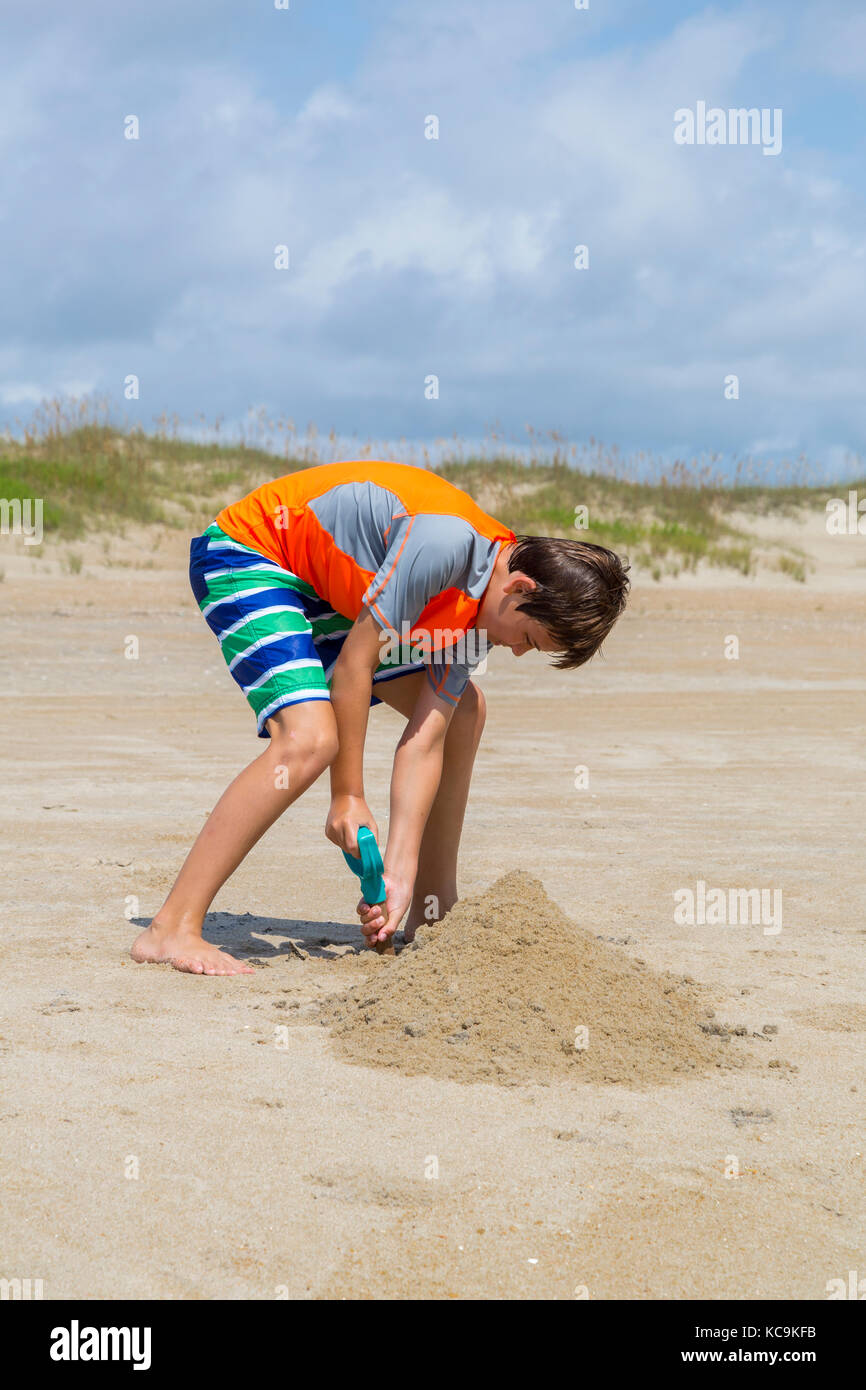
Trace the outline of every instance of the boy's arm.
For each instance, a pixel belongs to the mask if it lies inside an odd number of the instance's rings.
[[[377,825],[364,796],[363,759],[372,687],[372,676],[381,658],[381,629],[366,607],[360,614],[343,645],[332,674],[330,690],[338,730],[339,748],[330,770],[332,800],[326,827],[327,837],[350,853],[357,854],[357,828],[366,824],[379,839]],[[435,694],[429,682],[424,682],[413,712],[397,745],[391,782],[389,838],[384,858],[386,880],[390,880],[388,907],[390,923],[393,892],[412,892],[421,840],[441,776],[444,739],[455,706]],[[399,920],[382,937],[393,935]]]
[[[357,854],[357,830],[360,825],[368,825],[378,839],[377,826],[364,797],[363,759],[372,688],[372,676],[381,658],[380,628],[366,607],[361,612],[345,640],[333,671],[330,686],[331,701],[336,718],[339,748],[330,769],[331,805],[326,825],[326,835],[348,853]]]
[[[385,856],[385,868],[402,877],[414,877],[423,833],[440,781],[445,737],[454,707],[434,693],[429,681],[422,684],[414,710],[397,745],[391,782],[389,835]]]
[[[384,858],[384,872],[387,900],[361,927],[369,945],[381,948],[393,936],[411,902],[417,871],[419,851],[424,830],[441,778],[445,735],[453,713],[453,706],[435,694],[429,682],[425,681],[396,750],[391,782],[389,836]]]
[[[363,791],[363,756],[373,675],[381,657],[381,639],[403,633],[403,623],[414,624],[433,596],[456,584],[464,585],[477,563],[474,532],[467,522],[451,515],[401,515],[393,517],[384,559],[362,598],[362,611],[345,642],[331,678],[331,697],[338,723],[339,751],[331,770],[332,800],[326,831],[331,840],[355,854],[358,827],[365,823],[379,837]],[[450,700],[436,695],[428,681],[398,745],[392,777],[390,833],[385,856],[386,905],[373,913],[379,928],[361,920],[370,945],[386,943],[409,905],[423,831],[441,778],[444,736],[460,691],[447,689]]]

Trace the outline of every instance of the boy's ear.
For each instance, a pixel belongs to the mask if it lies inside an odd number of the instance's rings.
[[[515,571],[510,573],[503,585],[503,592],[507,595],[514,594],[528,594],[534,592],[538,586],[534,580],[521,571]]]

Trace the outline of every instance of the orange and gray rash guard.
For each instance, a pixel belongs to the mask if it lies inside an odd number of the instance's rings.
[[[431,472],[409,465],[380,461],[359,461],[330,464],[295,472],[264,485],[219,513],[217,523],[230,537],[253,548],[305,581],[340,614],[354,621],[365,605],[383,627],[422,652],[434,690],[447,701],[456,703],[487,647],[485,636],[474,632],[480,600],[491,578],[499,549],[515,540],[514,532],[481,510],[466,493]]]

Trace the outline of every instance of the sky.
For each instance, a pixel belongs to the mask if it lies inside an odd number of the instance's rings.
[[[284,10],[270,0],[0,0],[0,426],[16,430],[44,397],[100,395],[120,417],[148,428],[163,411],[191,424],[221,418],[227,436],[253,411],[363,440],[400,441],[480,440],[491,431],[520,444],[531,430],[668,457],[808,457],[816,476],[852,476],[866,449],[866,221],[864,217],[866,12],[861,0],[713,4],[632,0],[492,0],[291,0]],[[700,104],[781,112],[781,150],[767,155],[759,144],[677,144],[674,113]],[[125,138],[130,115],[138,119],[138,140]],[[138,399],[125,396],[129,377],[138,378]],[[585,267],[575,267],[575,246],[586,246]]]

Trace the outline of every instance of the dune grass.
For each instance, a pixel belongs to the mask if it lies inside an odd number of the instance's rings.
[[[481,458],[463,457],[458,443],[434,470],[468,492],[516,532],[575,536],[616,549],[657,577],[695,569],[701,563],[750,574],[766,555],[739,518],[823,508],[834,489],[794,483],[779,487],[741,480],[725,483],[706,468],[677,466],[650,482],[626,476],[615,449],[607,453],[593,441],[590,450],[523,459],[504,449]],[[268,479],[333,457],[326,447],[296,438],[293,424],[282,422],[285,447],[279,452],[247,440],[201,443],[179,437],[178,421],[159,420],[151,433],[110,422],[106,407],[92,401],[45,403],[19,437],[0,440],[0,498],[42,498],[44,531],[68,540],[99,530],[160,523],[193,531],[210,519],[221,506]],[[769,564],[799,583],[806,579],[805,556],[793,548],[778,547]]]
[[[755,484],[726,485],[679,470],[673,477],[650,483],[595,472],[577,473],[568,466],[515,464],[505,459],[496,463],[463,461],[437,470],[477,498],[516,531],[532,534],[574,535],[623,553],[655,577],[695,570],[700,563],[752,575],[768,547],[759,545],[740,519],[774,513],[793,515],[805,508],[823,509],[832,489],[802,485],[777,488]],[[805,556],[792,548],[777,547],[770,565],[802,583],[806,576]],[[576,527],[575,508],[586,508],[579,515]]]

